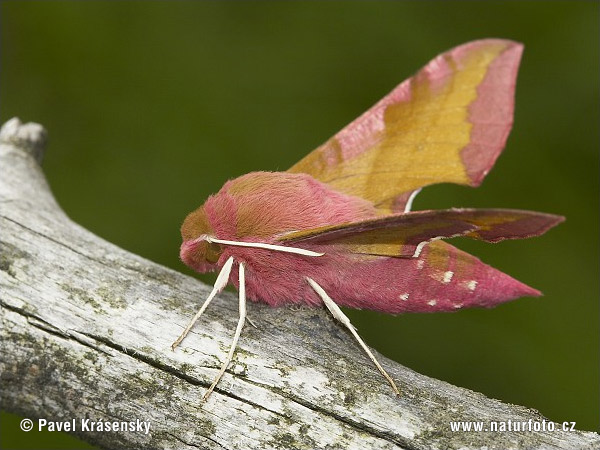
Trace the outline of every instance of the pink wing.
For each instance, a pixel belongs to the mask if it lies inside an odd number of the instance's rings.
[[[340,246],[353,253],[401,257],[418,256],[423,245],[432,240],[464,236],[489,242],[497,242],[507,239],[515,239],[526,238],[540,235],[564,220],[561,216],[529,211],[505,209],[451,209],[441,210],[419,211],[321,227],[280,235],[279,240],[289,243],[320,244]]]
[[[402,212],[413,191],[429,184],[447,182],[478,186],[491,169],[502,150],[512,126],[516,77],[523,48],[521,44],[507,40],[485,39],[461,45],[435,58],[413,77],[403,82],[370,109],[292,167],[288,171],[306,173],[342,192],[370,200],[379,208],[388,212]]]
[[[299,258],[294,255],[278,253],[267,256],[253,249],[235,249],[236,258],[261,269],[248,272],[246,280],[248,298],[263,301],[272,306],[302,303],[317,306],[323,303],[306,281],[306,276],[314,279],[329,293],[340,306],[391,313],[455,311],[462,308],[481,307],[491,307],[523,296],[540,296],[539,291],[482,262],[477,258],[443,241],[436,241],[424,247],[418,258],[404,258],[366,255],[346,252],[334,245],[305,243],[302,247],[326,254],[318,258]],[[223,257],[227,258],[232,254],[230,249],[225,249]],[[237,287],[237,277],[232,277],[231,282]]]

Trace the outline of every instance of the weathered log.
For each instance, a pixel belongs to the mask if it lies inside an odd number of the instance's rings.
[[[55,420],[78,419],[76,435],[103,448],[175,449],[332,448],[357,449],[401,448],[408,449],[588,449],[600,447],[600,437],[593,432],[562,431],[562,424],[554,424],[533,410],[500,402],[416,373],[380,356],[382,363],[398,383],[403,395],[398,399],[353,340],[323,309],[272,308],[249,303],[248,312],[256,327],[246,326],[232,364],[207,404],[199,401],[214,377],[227,350],[237,318],[237,301],[232,293],[224,293],[215,302],[176,352],[169,349],[210,289],[199,281],[124,251],[72,222],[56,204],[40,167],[46,133],[41,126],[12,120],[5,124],[0,135],[0,202],[1,240],[0,271],[2,318],[0,363],[3,409],[32,418]],[[79,420],[87,418],[93,421],[150,421],[150,433],[135,431],[90,432],[82,430]],[[505,423],[553,424],[555,431],[489,432],[492,422]],[[451,422],[479,421],[488,432],[452,432]]]

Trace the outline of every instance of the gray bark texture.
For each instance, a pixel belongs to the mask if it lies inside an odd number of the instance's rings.
[[[489,427],[491,422],[547,421],[536,410],[504,403],[424,376],[380,356],[380,361],[398,384],[402,394],[398,399],[352,338],[324,309],[272,308],[251,302],[247,313],[257,327],[246,325],[232,364],[208,401],[202,404],[201,397],[214,378],[229,347],[237,319],[237,296],[227,292],[220,294],[179,348],[173,352],[170,347],[211,289],[199,281],[130,253],[100,238],[70,220],[55,202],[40,166],[46,133],[41,126],[12,120],[4,125],[0,134],[0,194],[1,248],[0,259],[1,311],[0,372],[2,409],[28,417],[55,420],[150,421],[150,433],[134,431],[75,431],[80,438],[101,447],[113,449],[477,449],[600,449],[600,437],[593,432],[563,431],[560,423],[554,432],[451,432],[450,421],[478,421]]]

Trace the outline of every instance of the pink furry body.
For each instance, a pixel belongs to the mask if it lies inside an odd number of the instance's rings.
[[[339,245],[315,244],[308,243],[298,246],[325,254],[319,258],[254,248],[223,246],[217,250],[218,258],[213,264],[206,261],[203,247],[192,240],[205,232],[219,239],[282,245],[276,238],[283,233],[373,218],[379,216],[375,206],[366,200],[337,192],[308,175],[273,172],[254,172],[227,182],[218,193],[208,198],[204,205],[185,220],[196,223],[194,214],[202,214],[206,230],[183,226],[184,241],[181,247],[181,259],[198,272],[216,271],[231,256],[246,266],[246,290],[248,298],[275,306],[290,304],[321,305],[322,301],[306,281],[306,277],[312,278],[341,306],[374,310],[391,313],[452,311],[473,306],[489,307],[518,297],[541,295],[538,291],[483,263],[478,259],[444,242],[438,241],[426,245],[418,257],[390,257],[356,254]],[[237,287],[237,277],[232,275],[229,280]]]

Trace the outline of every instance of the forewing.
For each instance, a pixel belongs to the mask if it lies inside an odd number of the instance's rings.
[[[464,44],[437,57],[411,78],[405,81],[365,113],[292,167],[288,171],[306,173],[342,192],[370,200],[380,209],[390,212],[402,212],[412,192],[429,184],[447,182],[476,186],[480,184],[493,165],[504,146],[512,125],[516,76],[523,47],[518,43],[505,40],[487,39]]]
[[[353,253],[401,257],[418,256],[424,244],[433,240],[464,236],[489,242],[496,242],[507,239],[517,239],[538,236],[564,220],[563,217],[536,212],[506,209],[451,209],[445,210],[418,211],[409,213],[392,215],[361,221],[328,226],[287,233],[279,237],[280,241],[291,243],[301,242],[314,244],[341,245]]]

